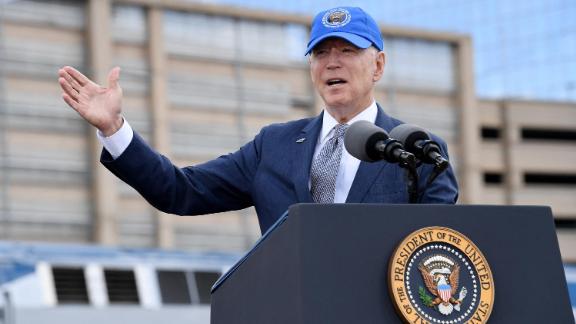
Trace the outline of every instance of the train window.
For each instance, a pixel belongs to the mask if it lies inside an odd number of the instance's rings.
[[[139,298],[134,272],[131,270],[115,270],[105,269],[104,273],[108,295],[108,297],[110,304],[139,304]]]
[[[191,304],[192,302],[188,283],[186,273],[181,271],[170,271],[158,270],[157,275],[161,296],[163,304]]]
[[[216,281],[219,277],[220,273],[218,272],[198,271],[200,272],[194,272],[195,282],[196,280],[196,286],[198,290],[198,295],[200,304],[210,304],[210,294],[211,288]]]
[[[55,288],[57,300],[59,304],[88,304],[89,302],[87,287],[83,268],[75,268],[53,267],[52,272]]]

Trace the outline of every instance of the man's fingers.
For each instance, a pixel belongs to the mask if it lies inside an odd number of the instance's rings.
[[[79,85],[82,86],[86,85],[87,83],[91,82],[89,79],[77,70],[72,67],[68,66],[66,66],[62,69],[66,72],[75,80],[76,80]]]
[[[81,107],[79,103],[70,97],[67,93],[63,93],[62,96],[63,100],[72,108],[76,111],[80,113]]]
[[[77,100],[79,94],[77,90],[73,88],[67,80],[61,77],[58,80],[61,87],[67,95],[71,97],[72,99]]]
[[[60,70],[62,71],[60,74],[61,78],[64,78],[65,80],[70,86],[72,88],[78,92],[79,92],[82,87],[69,73],[64,70]]]
[[[115,68],[111,69],[108,75],[108,86],[110,89],[114,89],[118,87],[118,82],[120,75],[120,68],[118,67],[113,67]]]

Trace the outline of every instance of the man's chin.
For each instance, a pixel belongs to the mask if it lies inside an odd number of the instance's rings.
[[[325,105],[327,109],[332,110],[336,110],[341,111],[343,110],[350,109],[351,105],[349,102],[339,101],[334,101],[330,102],[326,102]]]
[[[328,96],[324,98],[324,100],[325,106],[334,109],[340,109],[351,106],[350,105],[350,100],[349,100],[343,96]]]

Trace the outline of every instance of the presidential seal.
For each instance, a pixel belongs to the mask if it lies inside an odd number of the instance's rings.
[[[414,232],[406,237],[399,245],[394,253],[389,265],[389,282],[390,294],[398,312],[405,321],[411,323],[435,323],[446,324],[469,323],[486,323],[491,313],[494,302],[494,283],[490,268],[484,256],[474,243],[462,234],[449,228],[439,227],[427,227]]]
[[[344,26],[350,22],[351,18],[349,11],[343,8],[335,8],[325,13],[322,19],[322,22],[325,27],[340,27]]]

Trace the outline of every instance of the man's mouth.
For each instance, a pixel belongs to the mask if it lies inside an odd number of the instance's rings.
[[[333,78],[335,79],[330,79],[325,83],[329,86],[333,86],[335,85],[347,83],[347,81],[343,79],[337,78]]]

